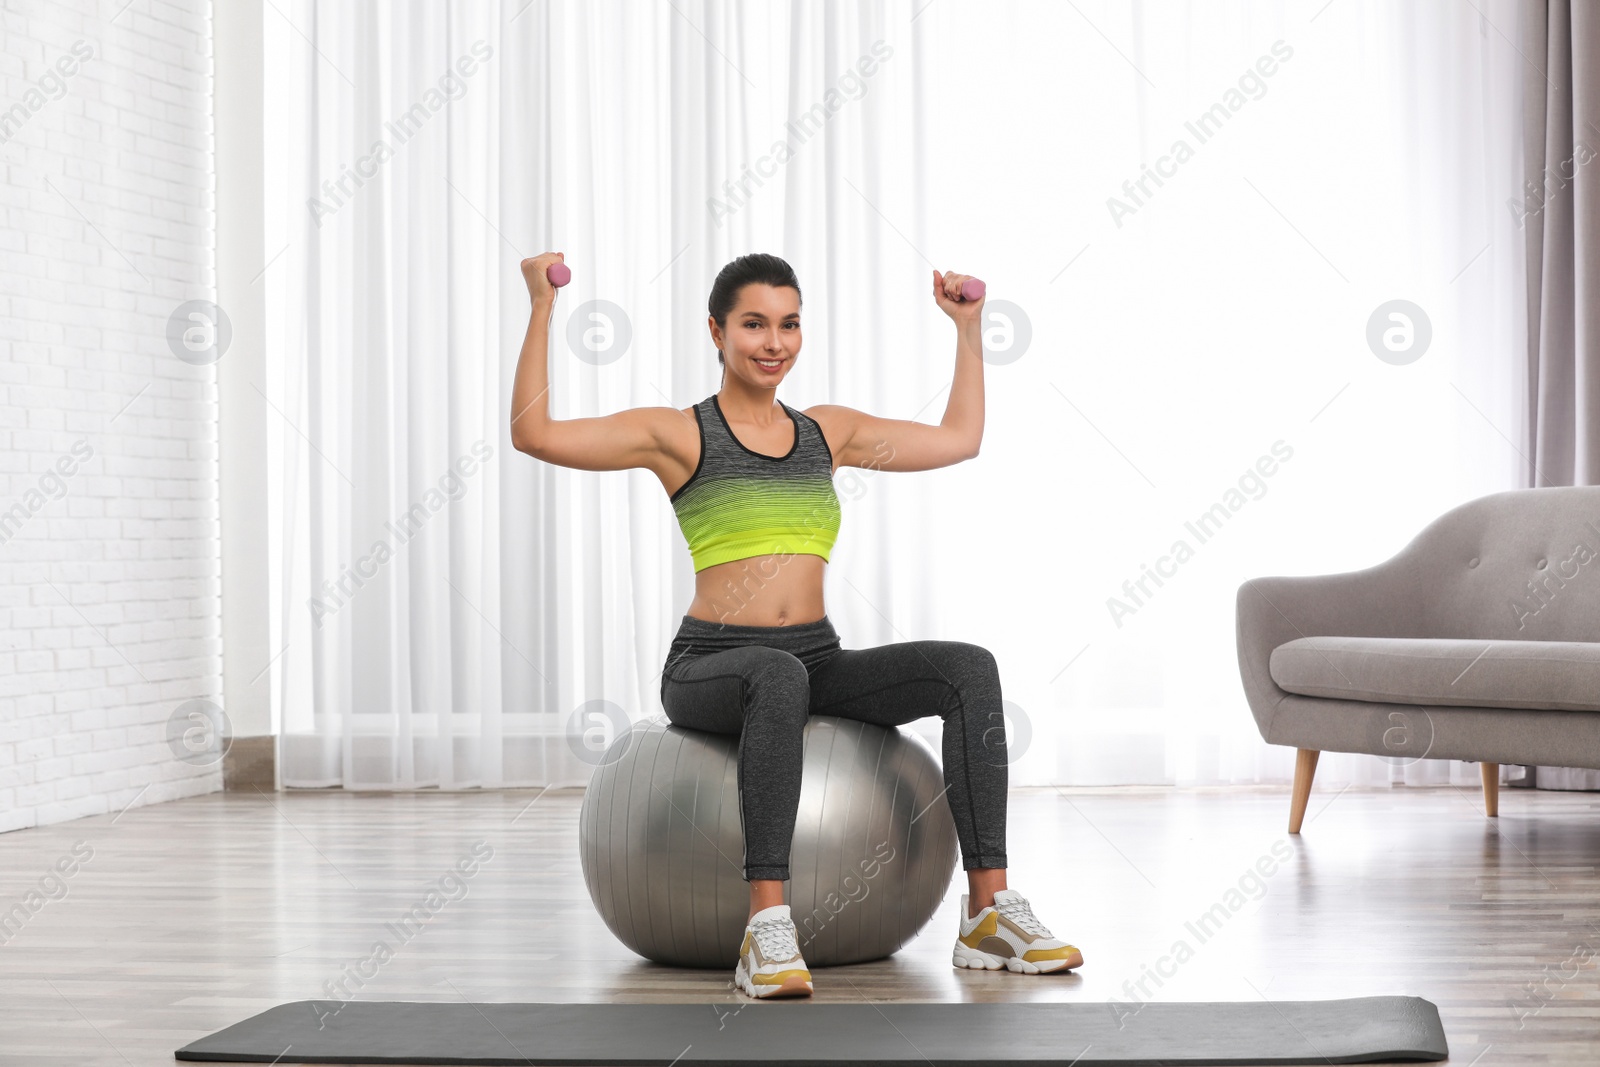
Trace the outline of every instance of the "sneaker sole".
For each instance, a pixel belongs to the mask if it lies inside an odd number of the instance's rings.
[[[1060,959],[1042,961],[1038,963],[1024,960],[1019,957],[1004,957],[969,947],[958,941],[953,952],[952,963],[955,968],[993,970],[1005,968],[1014,973],[1039,974],[1073,969],[1083,964],[1081,953],[1075,951],[1068,956]]]
[[[792,975],[779,984],[767,984],[758,987],[751,981],[742,960],[736,969],[735,981],[736,987],[744,994],[755,999],[769,999],[777,997],[792,997],[811,996],[813,992],[813,984],[809,978],[798,975]]]

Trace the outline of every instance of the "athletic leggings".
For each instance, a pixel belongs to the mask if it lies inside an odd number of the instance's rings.
[[[935,713],[943,719],[943,774],[965,868],[1006,868],[1005,837],[1008,767],[1000,682],[995,657],[982,646],[956,641],[916,640],[863,649],[843,649],[830,619],[783,627],[718,624],[685,615],[669,650],[660,685],[663,708],[673,725],[739,736],[738,791],[744,838],[743,879],[789,879],[789,857],[801,786],[804,727],[810,714],[846,717],[892,728]]]

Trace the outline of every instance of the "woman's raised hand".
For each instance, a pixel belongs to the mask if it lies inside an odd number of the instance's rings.
[[[548,252],[531,258],[523,259],[520,265],[532,300],[536,305],[543,301],[553,305],[556,289],[549,279],[547,272],[551,266],[564,261],[564,253]]]
[[[933,273],[934,296],[938,305],[958,326],[979,321],[985,297],[982,281],[969,275],[952,272],[939,273],[936,269]],[[963,296],[964,286],[967,292]]]

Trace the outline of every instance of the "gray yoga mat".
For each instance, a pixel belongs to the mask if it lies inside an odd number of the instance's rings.
[[[1324,1001],[1142,1003],[822,1003],[806,1000],[636,1004],[370,1002],[302,1001],[280,1005],[175,1051],[179,1060],[235,1062],[653,1067],[763,1064],[781,1067],[905,1064],[909,1067],[985,1064],[1058,1065],[1062,1067],[1358,1063],[1401,1060],[1438,1061],[1448,1057],[1447,1043],[1435,1004],[1418,997],[1378,996]]]

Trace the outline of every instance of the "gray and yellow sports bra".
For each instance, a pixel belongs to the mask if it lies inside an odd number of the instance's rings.
[[[723,415],[716,393],[694,406],[701,442],[700,460],[687,482],[669,497],[692,556],[695,572],[723,562],[770,554],[813,554],[827,560],[837,537],[842,512],[833,482],[833,455],[819,424],[808,416],[778,401],[795,427],[795,440],[788,453],[778,457],[752,451],[736,438]]]

